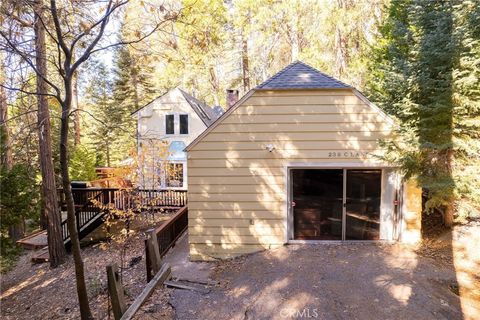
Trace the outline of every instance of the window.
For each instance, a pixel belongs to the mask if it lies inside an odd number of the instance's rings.
[[[167,166],[166,179],[166,183],[167,187],[183,187],[183,164],[179,163],[168,163]]]
[[[187,114],[183,114],[179,116],[180,120],[180,134],[188,134],[188,116]]]
[[[166,115],[165,119],[166,121],[165,125],[166,129],[166,134],[174,134],[174,115]]]

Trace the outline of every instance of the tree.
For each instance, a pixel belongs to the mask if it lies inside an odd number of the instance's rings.
[[[153,69],[150,65],[150,58],[146,55],[132,47],[125,46],[117,49],[115,55],[114,76],[110,94],[112,99],[105,108],[103,118],[106,128],[110,128],[111,139],[109,143],[110,149],[116,152],[111,152],[107,162],[110,167],[110,162],[124,160],[125,155],[129,153],[134,146],[136,131],[136,125],[135,120],[131,115],[132,112],[140,108],[152,100],[155,94],[155,86],[152,80]],[[125,33],[122,38],[128,37]]]
[[[70,175],[72,180],[87,181],[95,180],[97,176],[95,171],[96,159],[96,155],[85,146],[80,144],[75,146],[70,161]]]
[[[149,31],[137,30],[135,38],[114,43],[102,43],[106,27],[113,14],[120,11],[129,1],[109,0],[101,9],[97,3],[84,2],[71,6],[69,2],[50,0],[49,6],[45,8],[45,17],[41,21],[46,30],[47,34],[56,45],[47,58],[56,66],[55,71],[46,76],[33,61],[30,48],[21,41],[17,41],[8,30],[1,29],[2,47],[17,55],[28,67],[50,87],[50,91],[46,94],[56,99],[61,107],[60,148],[60,162],[63,190],[65,196],[67,211],[67,224],[72,245],[72,249],[75,265],[75,272],[81,319],[92,319],[85,282],[84,267],[76,225],[75,206],[71,188],[69,170],[69,136],[70,118],[72,110],[73,88],[73,81],[78,68],[94,54],[107,49],[141,41],[159,29],[167,21],[174,20],[178,14],[170,12],[164,13],[165,8],[150,7],[152,16],[158,18],[158,22]],[[61,85],[54,82],[51,75],[56,75],[60,80]],[[37,15],[40,8],[35,5],[34,9]],[[38,92],[34,95],[45,95],[42,91]]]
[[[408,176],[417,176],[421,186],[429,191],[429,198],[425,205],[427,210],[439,209],[443,212],[444,224],[449,227],[453,224],[454,211],[460,198],[478,204],[478,199],[470,196],[479,192],[479,185],[471,174],[479,174],[470,169],[466,175],[465,168],[479,161],[475,159],[479,153],[478,144],[472,142],[479,137],[479,70],[478,64],[479,28],[477,23],[480,16],[478,6],[471,2],[454,5],[450,2],[425,2],[424,1],[393,1],[391,5],[385,22],[381,29],[381,37],[374,53],[375,59],[371,67],[372,75],[369,81],[369,90],[372,100],[376,101],[389,113],[397,118],[401,124],[402,143],[389,143],[389,156],[390,160],[400,163]]]
[[[36,0],[33,5],[35,18],[34,24],[35,40],[35,49],[36,59],[35,63],[37,75],[36,79],[38,127],[39,147],[39,159],[42,177],[43,212],[41,216],[46,220],[48,242],[49,260],[51,267],[55,267],[63,263],[66,258],[66,253],[63,241],[61,226],[61,219],[57,196],[57,191],[52,153],[52,145],[50,115],[48,101],[48,85],[45,80],[47,76],[47,60],[45,38],[45,25],[46,21],[44,13],[45,8],[42,0]]]
[[[86,104],[89,111],[93,116],[88,127],[88,134],[89,142],[96,151],[97,157],[97,164],[111,167],[112,145],[116,137],[117,126],[122,126],[122,110],[112,103],[112,88],[113,84],[105,64],[101,62],[94,62],[91,67],[96,72],[91,74],[89,84],[85,91],[86,93]]]

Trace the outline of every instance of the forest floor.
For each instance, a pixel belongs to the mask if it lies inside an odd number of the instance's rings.
[[[274,319],[307,317],[323,319],[390,319],[411,318],[434,319],[480,319],[480,221],[469,223],[455,226],[453,232],[447,232],[436,229],[425,237],[421,245],[416,247],[396,244],[321,245],[291,245],[226,261],[209,263],[212,269],[209,275],[211,282],[216,284],[206,293],[176,289],[158,288],[140,310],[134,319]],[[2,276],[0,303],[2,319],[77,319],[78,314],[72,258],[64,265],[51,271],[47,264],[31,265],[28,254],[24,254],[13,270]],[[117,243],[101,243],[85,247],[82,251],[85,260],[87,284],[93,313],[96,319],[108,319],[108,301],[105,266],[112,262],[120,263],[120,252],[125,249],[123,276],[129,304],[139,294],[145,285],[144,235],[140,229],[129,242],[127,247]],[[173,249],[186,250],[187,246],[178,246]]]
[[[31,255],[35,252],[25,250],[12,270],[1,276],[0,313],[0,319],[79,319],[78,302],[75,287],[75,277],[73,260],[70,254],[66,263],[55,269],[50,269],[48,263],[38,264],[31,264]],[[146,285],[145,256],[144,248],[145,230],[158,226],[171,215],[165,214],[156,214],[155,218],[149,217],[136,224],[134,234],[125,242],[100,242],[83,246],[82,251],[82,256],[84,260],[86,283],[92,312],[95,319],[108,319],[109,301],[107,286],[106,265],[116,262],[120,267],[123,259],[123,281],[126,291],[127,303],[131,303],[140,293]],[[156,290],[155,296],[158,301],[168,301],[168,290]],[[163,303],[167,319],[171,318],[168,303]],[[162,311],[158,308],[154,310],[160,315]],[[111,311],[109,319],[113,319]]]
[[[220,285],[212,287],[209,293],[181,290],[173,290],[170,294],[170,303],[174,309],[176,319],[282,319],[305,318],[338,319],[480,319],[480,221],[456,226],[453,232],[443,232],[426,239],[419,247],[400,244],[348,244],[290,245],[218,263],[210,279]]]

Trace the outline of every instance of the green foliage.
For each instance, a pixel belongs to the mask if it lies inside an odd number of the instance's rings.
[[[30,168],[24,165],[16,164],[9,170],[5,168],[0,169],[0,210],[1,225],[0,229],[2,233],[7,232],[9,227],[20,223],[27,219],[35,218],[38,216],[39,204],[39,186],[36,181],[34,176],[32,176]]]
[[[131,53],[129,47],[121,47],[116,51],[114,71],[115,77],[113,87],[113,95],[116,108],[122,110],[124,116],[130,115],[130,113],[141,107],[152,99],[155,92],[152,82],[152,78],[153,69],[149,64],[148,58],[139,54],[135,55]]]
[[[478,180],[480,164],[480,83],[480,6],[479,0],[456,3],[445,1],[432,1],[396,0],[391,3],[386,19],[380,30],[381,36],[373,53],[374,59],[370,66],[370,77],[368,81],[368,92],[371,99],[377,103],[388,113],[396,118],[400,124],[400,140],[389,144],[388,159],[400,164],[408,176],[417,176],[422,187],[429,190],[430,197],[427,203],[427,209],[440,208],[457,203],[457,209],[462,212],[465,207],[472,208],[480,206],[480,184]],[[473,205],[468,205],[458,202],[460,199]]]
[[[16,265],[17,258],[21,251],[21,248],[17,246],[2,232],[0,235],[0,273],[5,273],[12,269]]]
[[[30,167],[20,164],[16,164],[9,170],[3,166],[0,169],[0,270],[1,273],[6,272],[14,266],[17,257],[21,249],[17,247],[8,236],[10,227],[22,224],[25,220],[30,219],[37,220],[39,212],[39,186],[37,183]]]
[[[69,163],[69,173],[72,180],[84,181],[88,181],[95,180],[97,177],[95,170],[96,162],[96,154],[83,145],[77,145],[73,151]]]

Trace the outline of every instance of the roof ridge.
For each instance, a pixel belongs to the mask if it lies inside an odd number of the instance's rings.
[[[332,80],[333,81],[346,86],[351,87],[351,86],[343,82],[342,81],[335,78],[334,77],[327,74],[301,61],[298,61],[299,63],[316,72],[321,74],[326,77]]]
[[[296,60],[259,85],[255,87],[255,89],[262,90],[285,89],[289,89],[316,88],[320,89],[331,88],[343,88],[345,89],[353,87],[337,79],[318,70],[304,62],[299,60]],[[309,80],[302,80],[301,75],[308,75],[310,76]]]
[[[298,60],[294,61],[296,62],[293,62],[282,69],[275,74],[271,77],[256,87],[259,88],[260,88],[264,86],[272,81],[277,78],[288,70],[292,68],[293,66],[302,62]]]

